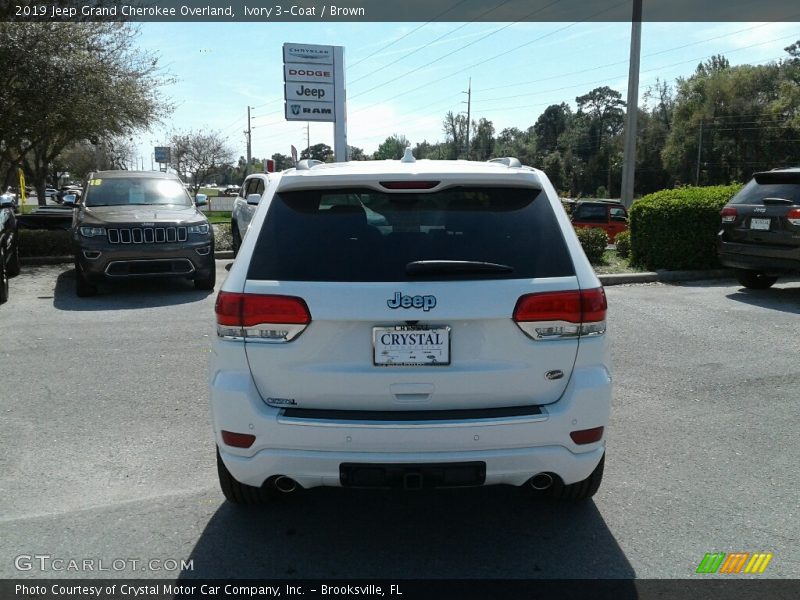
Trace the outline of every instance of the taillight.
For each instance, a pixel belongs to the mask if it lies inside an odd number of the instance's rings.
[[[733,223],[736,219],[737,215],[737,211],[735,207],[731,206],[725,206],[721,211],[721,219],[722,223]]]
[[[601,287],[588,290],[576,290],[530,294],[520,297],[514,310],[513,319],[522,330],[534,340],[556,339],[604,334],[606,327],[607,302],[603,287]]]
[[[800,208],[793,208],[788,211],[787,215],[787,219],[791,224],[796,226],[800,226]]]
[[[301,334],[311,321],[311,315],[305,302],[301,298],[290,296],[235,293],[221,291],[218,296],[215,307],[217,319],[217,336],[232,339],[244,339],[251,341],[278,343],[291,341]]]

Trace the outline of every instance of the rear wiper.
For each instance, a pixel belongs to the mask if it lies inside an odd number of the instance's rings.
[[[774,197],[768,197],[761,200],[765,204],[787,204],[791,205],[795,203],[789,199]]]
[[[474,261],[434,260],[424,260],[420,261],[414,261],[407,264],[405,270],[408,275],[441,275],[451,274],[455,275],[466,274],[501,273],[510,273],[514,270],[512,266],[488,262]]]

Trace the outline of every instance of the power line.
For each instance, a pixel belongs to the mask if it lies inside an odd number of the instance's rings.
[[[426,22],[398,38],[390,42],[374,52],[348,66],[348,68],[352,68],[360,64],[379,53],[423,28],[433,22],[438,20],[438,19],[467,1],[468,0],[461,0],[460,2],[435,16],[430,21]],[[510,0],[505,0],[506,2]]]
[[[353,96],[351,99],[360,96],[398,80],[428,67],[446,58],[494,35],[520,22],[518,21],[507,24],[487,34],[436,59],[403,74],[391,80],[378,85]],[[524,20],[558,3],[561,0],[554,0],[554,1],[524,16],[521,20]],[[541,37],[545,37],[552,34],[548,34]],[[451,77],[449,76],[443,79]]]
[[[713,54],[681,61],[667,65],[661,65],[640,71],[640,73],[647,73],[655,71],[659,71],[668,68],[711,58],[717,54]],[[732,50],[727,51],[726,54],[731,54],[755,47],[773,43],[777,41],[796,37],[799,34],[793,34],[782,38],[773,39]],[[530,93],[517,94],[493,98],[488,98],[475,101],[477,102],[488,102],[500,100],[513,99],[530,95]],[[566,88],[559,88],[552,90],[548,90],[544,92],[537,91],[537,93],[545,93],[553,91],[559,91]],[[614,79],[625,76],[621,75],[617,77],[606,77],[599,81],[606,81],[609,79]],[[576,86],[567,86],[571,88]]]
[[[496,10],[511,0],[503,0],[501,3],[486,11],[474,19],[461,25],[460,26],[417,48],[411,52],[403,55],[393,61],[350,82],[350,86],[364,79],[401,61],[405,61],[410,56],[434,44],[444,38],[475,22],[480,20],[487,15]],[[561,0],[555,0],[554,4]],[[494,35],[495,31],[488,36]],[[485,37],[477,40],[485,39]]]
[[[523,85],[551,80],[592,71],[608,67],[624,64],[628,64],[628,60],[614,62],[598,65],[584,69],[567,73],[562,73],[553,76],[498,86],[476,89],[476,92],[488,91]],[[768,22],[760,25],[739,30],[718,36],[701,40],[686,44],[643,55],[643,58],[646,58],[679,50],[695,45],[719,39],[747,31],[751,31],[774,23]]]
[[[549,33],[543,35],[530,41],[517,46],[509,50],[505,51],[456,71],[444,77],[438,79],[434,82],[428,82],[399,94],[395,94],[392,98],[395,99],[417,91],[426,87],[427,87],[433,83],[444,81],[475,67],[530,45],[535,43],[547,37],[554,35],[572,27],[580,23],[594,18],[617,7],[628,3],[628,0],[623,0],[623,1],[610,7],[604,9],[588,17],[582,21],[572,23]],[[380,103],[378,102],[358,111],[354,111],[355,114]],[[439,59],[435,62],[450,55],[463,48],[460,48]],[[540,11],[535,11],[527,15],[523,18],[527,18]],[[545,8],[550,6],[556,2],[546,6]],[[419,71],[419,68],[414,70],[415,71]],[[381,86],[376,86],[374,89]],[[360,95],[367,92],[362,92]]]

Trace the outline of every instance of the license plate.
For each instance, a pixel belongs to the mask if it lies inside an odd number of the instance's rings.
[[[769,230],[771,221],[769,218],[752,218],[750,222],[750,229],[755,230]]]
[[[450,364],[450,327],[444,326],[428,327],[400,325],[389,327],[373,327],[374,362],[375,366],[442,366]]]

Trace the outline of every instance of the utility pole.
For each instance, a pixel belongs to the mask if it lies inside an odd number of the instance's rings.
[[[307,143],[307,156],[309,159],[311,158],[310,153],[310,122],[307,122],[307,129],[306,133]]]
[[[465,159],[469,161],[469,140],[470,130],[471,108],[471,78],[470,76],[468,86],[468,90],[461,93],[466,93],[468,97],[467,104],[467,114],[466,131],[465,154]]]
[[[640,53],[641,41],[642,0],[633,0],[633,7],[627,104],[626,120],[624,142],[624,156],[621,195],[621,200],[627,209],[633,204],[634,190],[636,155],[637,121],[638,111]]]
[[[244,132],[247,142],[247,153],[246,157],[247,161],[245,169],[245,175],[246,177],[249,173],[251,162],[251,108],[248,104],[247,111],[247,128]]]
[[[703,138],[703,127],[705,121],[701,120],[700,124],[698,144],[698,151],[696,169],[696,176],[695,185],[699,187],[699,182],[701,163],[701,157]]]

